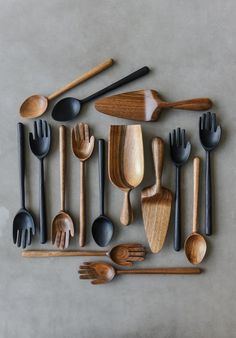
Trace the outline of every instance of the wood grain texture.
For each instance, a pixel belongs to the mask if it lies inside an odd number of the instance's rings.
[[[169,224],[170,219],[172,199],[172,195],[171,191],[163,187],[162,188],[161,179],[163,169],[164,149],[164,143],[162,139],[158,137],[154,137],[152,141],[152,149],[156,180],[155,184],[142,190],[141,197],[142,213],[145,231],[149,244],[150,248],[153,253],[158,253],[162,248],[164,244]]]
[[[110,126],[108,148],[108,172],[111,182],[117,187],[125,193],[123,206],[120,219],[122,224],[127,225],[131,223],[133,219],[132,206],[131,208],[129,197],[129,192],[141,183],[144,175],[144,160],[143,147],[142,130],[140,125],[114,125]]]
[[[166,108],[170,108],[188,110],[206,110],[211,108],[212,104],[211,100],[208,98],[199,98],[174,102],[167,102],[163,101],[157,91],[153,90],[138,90],[140,91],[129,92],[103,98],[95,102],[95,106],[98,111],[103,113],[117,117],[133,120],[142,121],[153,121],[157,120],[160,113],[162,109]]]

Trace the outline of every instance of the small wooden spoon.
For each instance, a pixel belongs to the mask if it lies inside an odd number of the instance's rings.
[[[193,161],[194,169],[194,187],[193,214],[193,225],[192,234],[189,235],[186,240],[184,245],[185,251],[186,256],[190,262],[190,263],[194,264],[198,264],[201,263],[206,253],[207,247],[207,246],[206,242],[204,238],[201,234],[197,233],[198,223],[198,196],[199,188],[200,166],[200,158],[196,157],[195,157]]]
[[[69,90],[73,88],[79,84],[96,75],[109,67],[113,64],[113,60],[111,59],[107,59],[107,60],[93,68],[68,84],[58,90],[50,95],[46,97],[42,95],[35,95],[31,96],[25,100],[22,104],[20,108],[20,114],[22,117],[29,118],[36,118],[42,115],[47,109],[49,101],[59,96]]]
[[[52,244],[55,243],[58,248],[63,249],[68,247],[70,234],[73,238],[74,234],[74,225],[72,220],[68,213],[65,212],[65,167],[66,145],[65,141],[66,137],[66,126],[60,126],[59,131],[60,156],[60,187],[61,205],[61,209],[59,213],[54,217],[52,224]]]
[[[92,279],[91,284],[95,285],[98,284],[104,284],[109,282],[113,280],[116,275],[127,274],[201,274],[201,268],[176,267],[164,268],[154,268],[138,269],[120,270],[116,269],[111,265],[107,263],[103,262],[86,262],[80,266],[79,275],[80,273],[80,279]]]

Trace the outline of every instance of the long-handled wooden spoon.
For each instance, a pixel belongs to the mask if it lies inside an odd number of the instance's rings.
[[[206,241],[205,240],[203,236],[197,232],[198,226],[198,202],[199,188],[200,166],[200,159],[197,157],[195,157],[193,162],[194,170],[194,184],[193,207],[193,225],[192,232],[187,238],[184,245],[185,251],[186,256],[190,262],[190,263],[194,264],[198,264],[201,263],[206,253],[207,247]]]
[[[120,270],[116,269],[111,265],[107,263],[103,262],[86,262],[80,266],[79,275],[80,273],[80,279],[92,279],[91,284],[95,285],[98,284],[104,284],[109,282],[113,280],[116,275],[127,274],[200,274],[202,269],[198,268],[179,267],[159,268],[133,269],[125,270]]]
[[[138,90],[140,91],[129,92],[103,98],[95,102],[95,106],[98,111],[106,114],[121,118],[133,120],[144,121],[153,121],[157,120],[160,113],[162,109],[169,108],[198,111],[210,109],[212,105],[211,99],[207,98],[197,98],[188,100],[184,100],[175,102],[166,102],[161,99],[158,92],[154,90]]]
[[[144,261],[145,257],[145,247],[141,244],[134,244],[136,243],[131,244],[123,244],[117,245],[113,247],[108,251],[99,251],[95,250],[85,251],[61,251],[35,250],[31,250],[23,251],[22,254],[23,257],[37,258],[40,257],[61,257],[80,256],[78,257],[85,256],[106,256],[110,258],[114,263],[123,266],[132,266],[134,262],[139,262]]]
[[[31,96],[25,100],[22,104],[20,108],[20,116],[27,118],[36,118],[42,115],[47,109],[49,101],[59,96],[83,82],[96,75],[109,67],[113,64],[113,59],[107,59],[102,63],[96,66],[79,77],[63,87],[53,93],[47,97],[42,95],[35,95]]]

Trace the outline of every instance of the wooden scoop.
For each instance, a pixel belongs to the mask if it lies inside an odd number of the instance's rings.
[[[171,191],[161,186],[161,178],[163,167],[164,147],[164,143],[162,139],[158,137],[154,137],[152,141],[152,147],[154,166],[155,170],[156,182],[153,186],[148,187],[142,190],[141,196],[142,210],[144,225],[146,233],[150,248],[153,253],[158,253],[162,249],[166,236],[168,228],[170,217],[171,211],[172,195]]]
[[[174,102],[166,102],[161,99],[157,91],[153,90],[141,90],[139,91],[129,92],[103,98],[95,102],[95,106],[98,111],[106,114],[121,118],[134,120],[145,121],[153,121],[157,120],[160,113],[162,109],[166,108],[170,108],[186,110],[192,110],[196,111],[207,110],[211,108],[212,104],[211,100],[208,98],[197,98],[193,99]]]

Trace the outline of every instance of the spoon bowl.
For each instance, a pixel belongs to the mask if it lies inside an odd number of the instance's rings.
[[[16,243],[18,247],[20,247],[22,242],[22,248],[25,248],[26,246],[31,244],[32,237],[35,233],[35,226],[33,218],[29,212],[24,208],[21,208],[15,216],[13,222],[13,241],[15,245]]]
[[[191,233],[186,240],[185,245],[185,250],[186,256],[191,263],[196,265],[197,264],[201,263],[206,253],[207,247],[206,241],[202,235],[198,233]]]
[[[74,234],[74,227],[73,222],[70,216],[66,212],[62,211],[60,211],[54,218],[52,222],[52,241],[53,245],[55,243],[57,247],[59,247],[62,249],[67,248],[69,244],[69,242],[70,234],[73,238]]]
[[[104,215],[100,215],[99,217],[94,220],[92,227],[92,234],[95,241],[99,246],[104,247],[108,245],[112,238],[113,234],[114,226],[112,222],[109,218]]]
[[[66,121],[74,119],[79,113],[80,111],[82,102],[79,100],[75,98],[71,97],[67,97],[57,102],[54,107],[52,112],[52,116],[54,120],[59,121]]]

